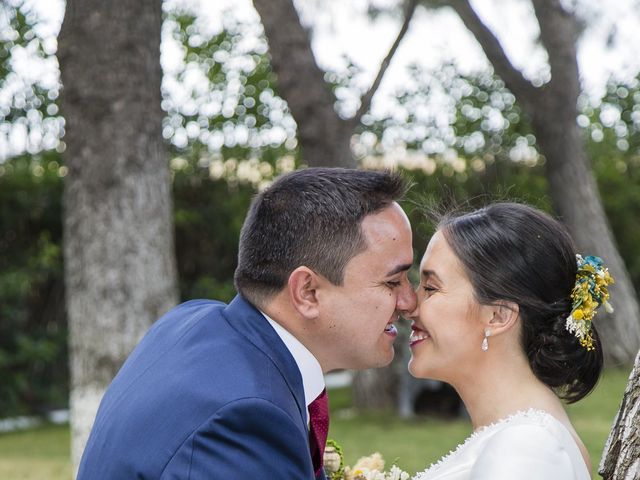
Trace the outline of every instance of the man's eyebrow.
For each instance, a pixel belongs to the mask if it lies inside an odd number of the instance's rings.
[[[422,270],[421,275],[426,279],[433,277],[432,278],[441,283],[442,283],[442,281],[436,272],[432,270]]]
[[[391,276],[401,272],[408,271],[412,266],[411,262],[410,264],[405,264],[399,265],[394,268],[389,272],[385,275],[387,276]]]

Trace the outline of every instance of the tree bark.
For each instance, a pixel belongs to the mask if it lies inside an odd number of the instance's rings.
[[[607,364],[630,364],[640,346],[640,310],[637,296],[629,275],[615,243],[590,166],[581,132],[576,122],[578,97],[580,93],[579,74],[576,53],[576,41],[580,32],[576,18],[562,8],[559,0],[533,0],[534,10],[540,26],[542,43],[547,50],[551,72],[551,81],[538,89],[529,83],[509,61],[500,44],[491,31],[481,22],[467,0],[454,0],[449,3],[477,39],[495,70],[515,96],[531,120],[540,150],[546,160],[545,169],[555,210],[568,227],[582,253],[601,256],[617,281],[611,289],[612,303],[617,308],[613,316],[601,311],[595,321],[601,336]]]
[[[353,398],[354,404],[360,411],[368,409],[393,411],[397,403],[397,395],[399,384],[400,376],[392,366],[379,369],[369,369],[356,372],[353,382]]]
[[[155,319],[177,302],[168,159],[161,133],[163,114],[161,107],[160,31],[162,19],[161,2],[153,0],[68,0],[59,39],[59,57],[64,88],[61,103],[66,122],[66,150],[64,157],[68,171],[64,187],[64,252],[66,292],[70,331],[72,460],[76,469],[104,391],[132,349]]]
[[[297,134],[303,163],[314,166],[356,168],[357,164],[351,150],[351,139],[364,114],[369,110],[371,102],[393,57],[409,28],[418,0],[407,0],[404,10],[404,20],[397,37],[381,64],[380,69],[369,90],[362,96],[360,108],[351,119],[342,119],[334,109],[336,100],[328,84],[324,80],[325,73],[317,64],[311,48],[310,34],[302,25],[292,0],[253,0],[254,7],[260,15],[269,47],[271,62],[277,77],[277,91],[286,100],[291,113],[297,124]]]
[[[361,121],[362,117],[370,108],[372,100],[390,64],[392,59],[409,28],[410,23],[414,15],[419,0],[407,0],[404,10],[404,19],[399,32],[387,55],[383,60],[376,76],[370,88],[362,97],[361,104],[353,118],[350,119],[351,128],[354,130]]]
[[[300,146],[302,161],[310,166],[321,166],[354,168],[356,164],[350,148],[350,141],[353,131],[348,126],[347,122],[338,115],[334,108],[335,99],[328,84],[324,81],[324,73],[315,62],[308,31],[303,28],[292,0],[253,0],[254,6],[261,18],[269,46],[272,65],[277,76],[277,89],[286,101],[297,124],[297,136]]]
[[[604,480],[634,480],[640,478],[640,352],[637,357],[624,394],[620,409],[614,421],[613,427],[604,449],[603,455],[599,467],[599,472]]]

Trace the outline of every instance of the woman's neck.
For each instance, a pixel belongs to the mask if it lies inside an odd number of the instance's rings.
[[[556,395],[533,374],[525,358],[510,358],[505,363],[505,359],[495,355],[495,362],[488,361],[465,379],[461,379],[453,384],[465,405],[470,416],[474,430],[494,423],[514,413],[532,408],[545,410],[553,414],[558,412],[558,408],[563,409]]]

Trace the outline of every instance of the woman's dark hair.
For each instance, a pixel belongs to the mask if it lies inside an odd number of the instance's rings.
[[[463,214],[448,214],[441,219],[438,227],[464,268],[473,286],[476,299],[480,304],[490,305],[502,299],[519,305],[522,328],[521,341],[534,375],[570,404],[586,396],[597,384],[603,365],[603,355],[598,333],[592,323],[594,350],[588,351],[573,334],[566,330],[565,323],[572,309],[571,292],[575,283],[577,269],[574,243],[564,226],[545,213],[526,205],[514,203],[495,203],[479,210]]]

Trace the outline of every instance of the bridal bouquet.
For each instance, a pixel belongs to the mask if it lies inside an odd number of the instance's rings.
[[[342,449],[334,440],[328,440],[324,455],[324,463],[326,475],[329,480],[407,480],[411,477],[408,473],[402,470],[394,464],[388,472],[384,471],[385,463],[380,453],[376,452],[369,456],[360,458],[353,467],[345,466],[343,460],[343,454]]]

